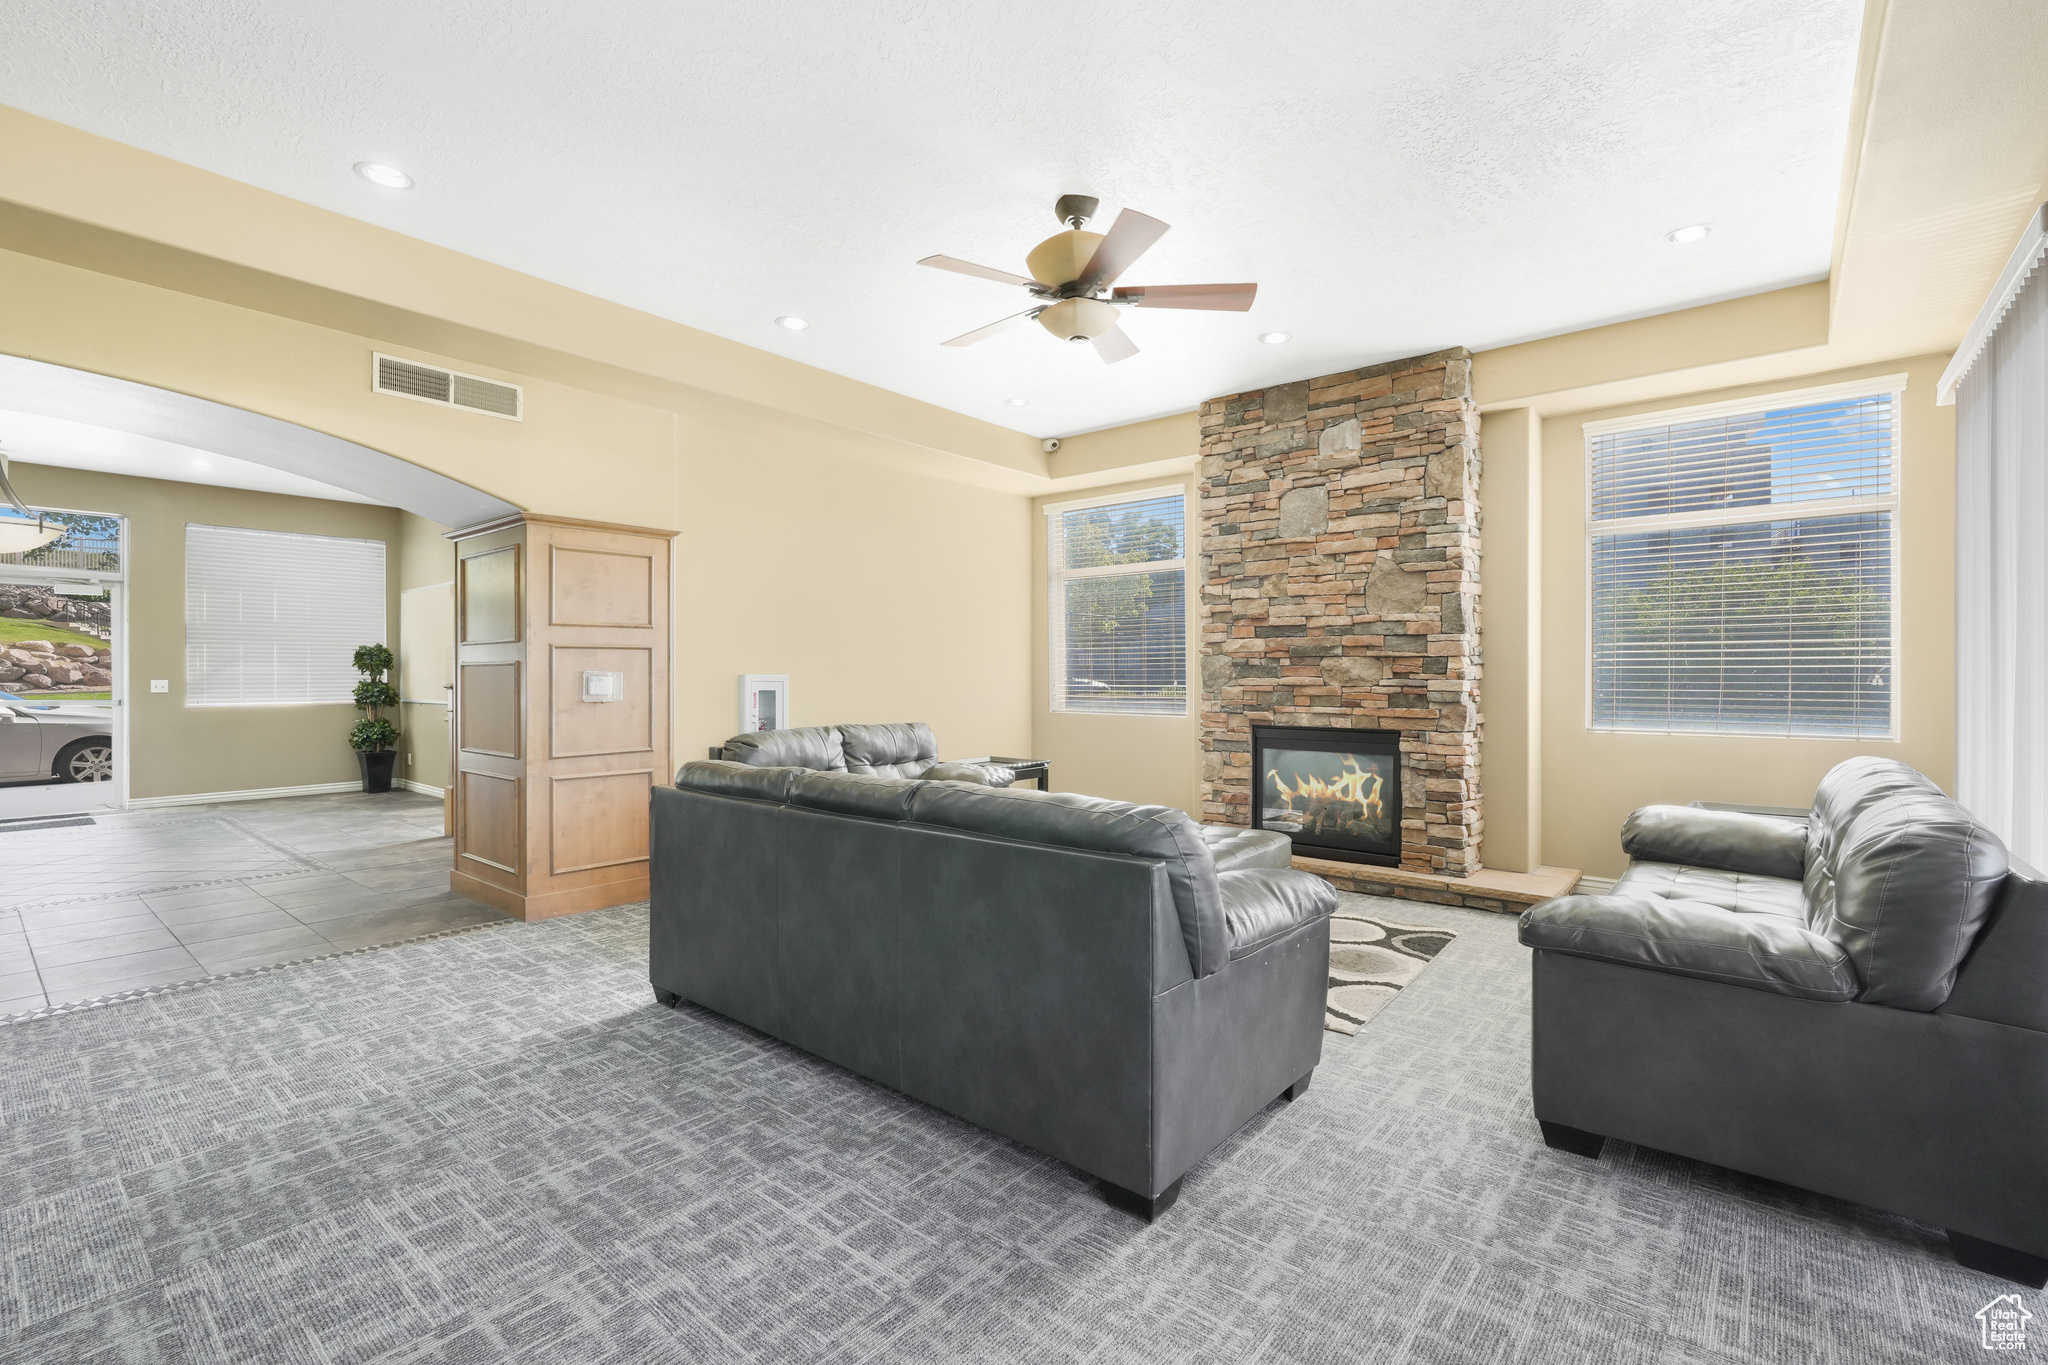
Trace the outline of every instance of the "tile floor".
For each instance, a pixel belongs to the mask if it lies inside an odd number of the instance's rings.
[[[451,841],[441,836],[442,803],[412,792],[369,795],[355,793],[100,815],[92,823],[33,828],[0,826],[0,1018],[121,992],[510,919],[448,890]]]

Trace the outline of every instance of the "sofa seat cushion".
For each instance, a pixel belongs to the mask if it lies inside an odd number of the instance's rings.
[[[1220,902],[1215,864],[1194,821],[1181,810],[1163,806],[1141,805],[1071,793],[1046,793],[1023,788],[986,788],[951,782],[920,783],[913,799],[912,821],[1020,841],[1153,859],[1163,863],[1194,977],[1212,975],[1227,962],[1228,940]]]
[[[1265,867],[1218,872],[1218,883],[1228,935],[1228,956],[1232,961],[1254,952],[1274,940],[1306,924],[1328,917],[1337,906],[1337,894],[1328,882],[1309,873]]]
[[[1706,903],[1734,912],[1780,915],[1805,923],[1801,883],[1796,880],[1659,862],[1635,862],[1613,887],[1613,895],[1649,896]]]
[[[1565,896],[1534,905],[1520,917],[1519,936],[1524,946],[1636,968],[1642,968],[1815,1001],[1844,1002],[1854,999],[1861,985],[1845,949],[1793,919],[1776,914],[1745,914],[1706,902],[1613,894]]]
[[[1200,836],[1211,852],[1218,873],[1255,868],[1289,869],[1292,865],[1292,842],[1285,834],[1275,831],[1206,824],[1199,826]]]

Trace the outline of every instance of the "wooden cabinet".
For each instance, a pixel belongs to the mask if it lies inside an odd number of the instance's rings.
[[[670,532],[524,514],[449,533],[456,544],[456,672],[451,728],[454,891],[529,920],[632,902],[648,894],[648,807],[651,788],[671,775]],[[587,675],[610,684],[612,700],[588,699]]]

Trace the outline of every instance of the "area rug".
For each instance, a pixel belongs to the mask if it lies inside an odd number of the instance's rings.
[[[1408,926],[1352,912],[1340,911],[1332,916],[1329,978],[1325,1022],[1326,1030],[1353,1036],[1420,973],[1457,935],[1443,928]]]

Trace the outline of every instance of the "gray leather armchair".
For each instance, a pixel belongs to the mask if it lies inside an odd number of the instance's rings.
[[[904,778],[960,781],[1005,788],[1016,782],[1016,774],[1003,765],[940,761],[937,742],[929,726],[920,722],[795,728],[744,733],[727,740],[716,757],[753,766],[791,766],[821,771]]]
[[[2004,845],[1924,776],[1892,760],[1853,758],[1827,774],[1805,821],[1673,806],[1646,807],[1628,818],[1622,844],[1634,861],[1610,894],[1561,897],[1530,908],[1519,925],[1534,967],[1533,1104],[1548,1145],[1594,1157],[1611,1136],[1902,1214],[1944,1228],[1961,1264],[2040,1288],[2048,1278],[2048,980],[2048,885],[2031,869],[2010,864]]]
[[[1333,889],[1288,867],[1288,849],[1250,831],[1204,831],[1179,810],[1024,789],[713,761],[690,763],[652,797],[650,977],[658,1001],[698,1003],[953,1114],[1044,1151],[1098,1178],[1111,1202],[1154,1218],[1176,1199],[1184,1172],[1276,1097],[1300,1095],[1320,1057]]]

